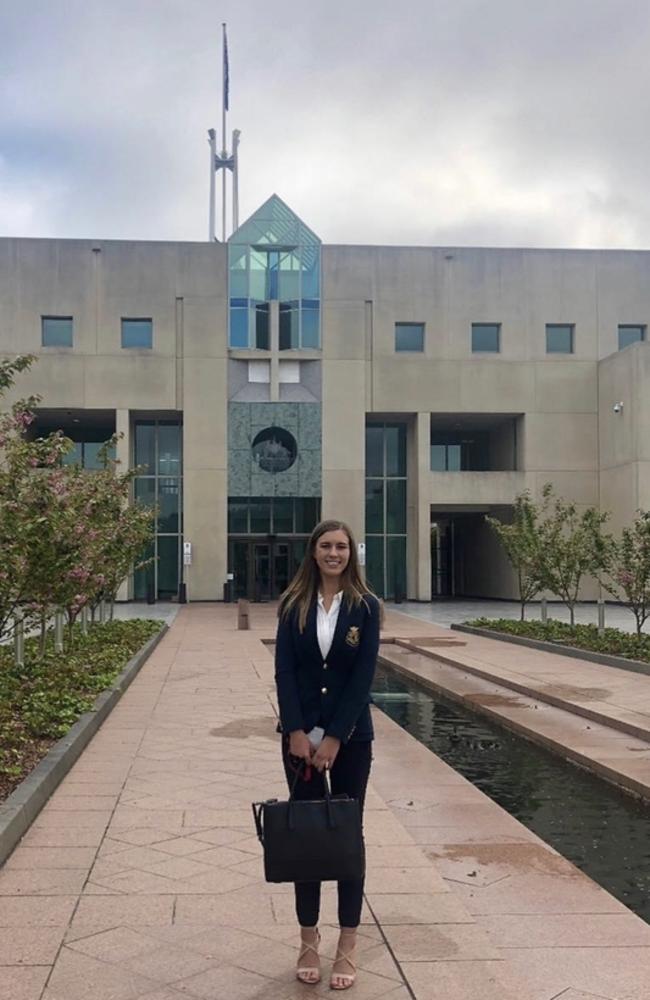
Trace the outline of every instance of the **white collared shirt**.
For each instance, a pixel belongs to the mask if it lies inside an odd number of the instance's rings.
[[[343,594],[343,591],[339,591],[333,598],[329,611],[325,610],[322,593],[318,593],[317,614],[317,636],[320,650],[324,660],[326,659],[331,647],[337,622]]]

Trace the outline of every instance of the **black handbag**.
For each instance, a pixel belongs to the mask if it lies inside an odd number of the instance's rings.
[[[363,879],[365,872],[365,854],[359,805],[358,801],[345,795],[332,796],[328,772],[324,771],[325,795],[323,799],[297,800],[293,797],[299,771],[294,780],[288,801],[269,800],[252,804],[258,838],[263,846],[265,879],[269,882],[313,882]]]

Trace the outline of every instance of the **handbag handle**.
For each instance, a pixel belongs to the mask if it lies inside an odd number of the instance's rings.
[[[334,829],[336,824],[331,806],[331,786],[329,768],[324,768],[323,773],[323,779],[328,828]],[[296,800],[293,797],[299,771],[299,769],[292,785],[287,814],[287,826],[289,830],[295,830],[294,811],[293,807]]]
[[[331,807],[331,782],[329,769],[325,768],[323,771],[323,778],[328,821],[328,827],[333,829],[336,825]],[[262,813],[266,803],[251,803],[254,818],[257,836],[263,847],[264,845],[264,833],[262,819]],[[294,796],[296,785],[301,773],[300,766],[296,771],[290,790],[287,814],[287,824],[289,829],[294,829],[294,821],[292,805],[295,801]]]

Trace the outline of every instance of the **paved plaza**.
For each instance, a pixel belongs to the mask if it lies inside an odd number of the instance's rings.
[[[274,637],[274,607],[253,606],[251,632],[237,632],[235,607],[205,604],[180,607],[167,635],[0,872],[0,1000],[278,1000],[330,996],[326,975],[319,987],[301,985],[294,978],[297,939],[291,886],[265,884],[250,808],[251,800],[285,795],[275,724],[272,656],[262,640]],[[381,713],[375,712],[377,739],[365,822],[369,872],[360,938],[360,976],[351,996],[365,1000],[647,1000],[650,977],[650,928]],[[334,892],[325,891],[322,924],[326,974],[336,941]],[[388,611],[385,634],[437,634],[437,627]]]

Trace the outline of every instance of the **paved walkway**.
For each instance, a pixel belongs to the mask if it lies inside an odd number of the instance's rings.
[[[285,794],[273,721],[272,659],[260,639],[274,635],[273,607],[253,608],[253,632],[236,633],[233,606],[194,605],[182,608],[162,643],[0,872],[0,1000],[283,1000],[330,995],[326,981],[314,989],[294,981],[296,935],[291,887],[265,884],[250,811],[250,800]],[[378,736],[366,823],[369,872],[360,939],[361,974],[353,995],[359,1000],[528,1000],[647,999],[650,976],[650,928],[384,716],[376,712]],[[334,893],[327,889],[323,913],[325,955],[331,957],[336,935]]]

